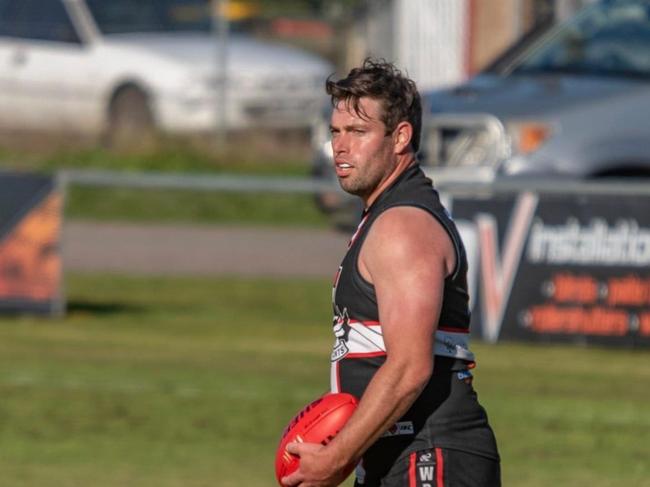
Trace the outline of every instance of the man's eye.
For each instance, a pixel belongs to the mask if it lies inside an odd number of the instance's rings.
[[[365,130],[361,129],[355,129],[354,128],[353,133],[360,134],[364,134],[365,132]]]

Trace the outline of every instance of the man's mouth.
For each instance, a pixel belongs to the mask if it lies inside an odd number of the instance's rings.
[[[335,164],[335,168],[336,172],[339,177],[347,176],[353,167],[352,165],[346,162],[336,162]]]

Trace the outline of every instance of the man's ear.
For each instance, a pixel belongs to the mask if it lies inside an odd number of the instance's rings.
[[[395,143],[394,152],[397,154],[401,154],[408,151],[410,147],[411,142],[413,135],[413,128],[411,124],[406,121],[401,121],[396,127],[393,133],[394,143]]]

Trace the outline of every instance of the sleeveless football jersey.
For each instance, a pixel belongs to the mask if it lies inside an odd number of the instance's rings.
[[[466,279],[467,261],[463,244],[452,220],[440,202],[437,192],[418,166],[414,165],[406,170],[394,184],[381,194],[371,207],[365,210],[356,232],[352,237],[347,252],[337,273],[333,288],[334,332],[336,339],[331,358],[332,364],[331,386],[333,391],[345,390],[360,395],[377,368],[384,362],[386,356],[374,287],[362,277],[357,267],[360,250],[373,223],[386,209],[398,206],[414,206],[428,211],[447,231],[455,248],[456,264],[454,271],[445,281],[442,307],[435,337],[435,355],[473,362],[474,356],[468,347],[468,338],[470,317]]]
[[[492,457],[497,457],[496,446],[483,409],[478,403],[469,380],[465,380],[469,387],[458,392],[459,387],[465,387],[461,379],[472,376],[468,371],[474,364],[474,356],[468,346],[470,316],[467,287],[467,260],[463,245],[455,225],[440,201],[437,192],[416,163],[407,169],[363,214],[361,221],[349,244],[347,252],[336,275],[332,293],[334,317],[333,326],[335,341],[331,356],[331,392],[348,392],[360,398],[377,370],[387,360],[374,286],[361,276],[357,264],[362,245],[375,220],[387,209],[399,206],[411,206],[424,209],[445,228],[454,246],[456,257],[455,270],[445,279],[443,301],[435,338],[434,372],[429,383],[409,410],[364,456],[365,463],[380,451],[381,463],[385,463],[385,452],[392,449],[396,452],[413,451],[423,447],[442,446],[477,452]],[[452,375],[460,378],[459,386],[449,379]],[[479,428],[478,437],[470,431]],[[487,438],[487,444],[481,444],[481,437]]]

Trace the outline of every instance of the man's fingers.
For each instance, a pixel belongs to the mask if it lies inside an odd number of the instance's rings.
[[[304,453],[312,453],[319,450],[324,447],[317,443],[308,443],[292,442],[286,445],[286,449],[288,452],[297,456],[301,456]]]
[[[292,442],[288,444],[287,443],[286,450],[290,453],[299,456],[300,456],[301,446],[303,444],[296,442]]]
[[[314,453],[323,448],[322,444],[312,443],[292,442],[286,445],[286,450],[290,453],[299,457],[300,457],[306,454]],[[299,486],[305,480],[305,476],[299,468],[298,470],[289,475],[282,478],[281,481],[282,485],[289,487]]]
[[[303,475],[298,471],[295,472],[282,478],[281,481],[282,485],[289,487],[297,486],[301,483],[303,479]]]

